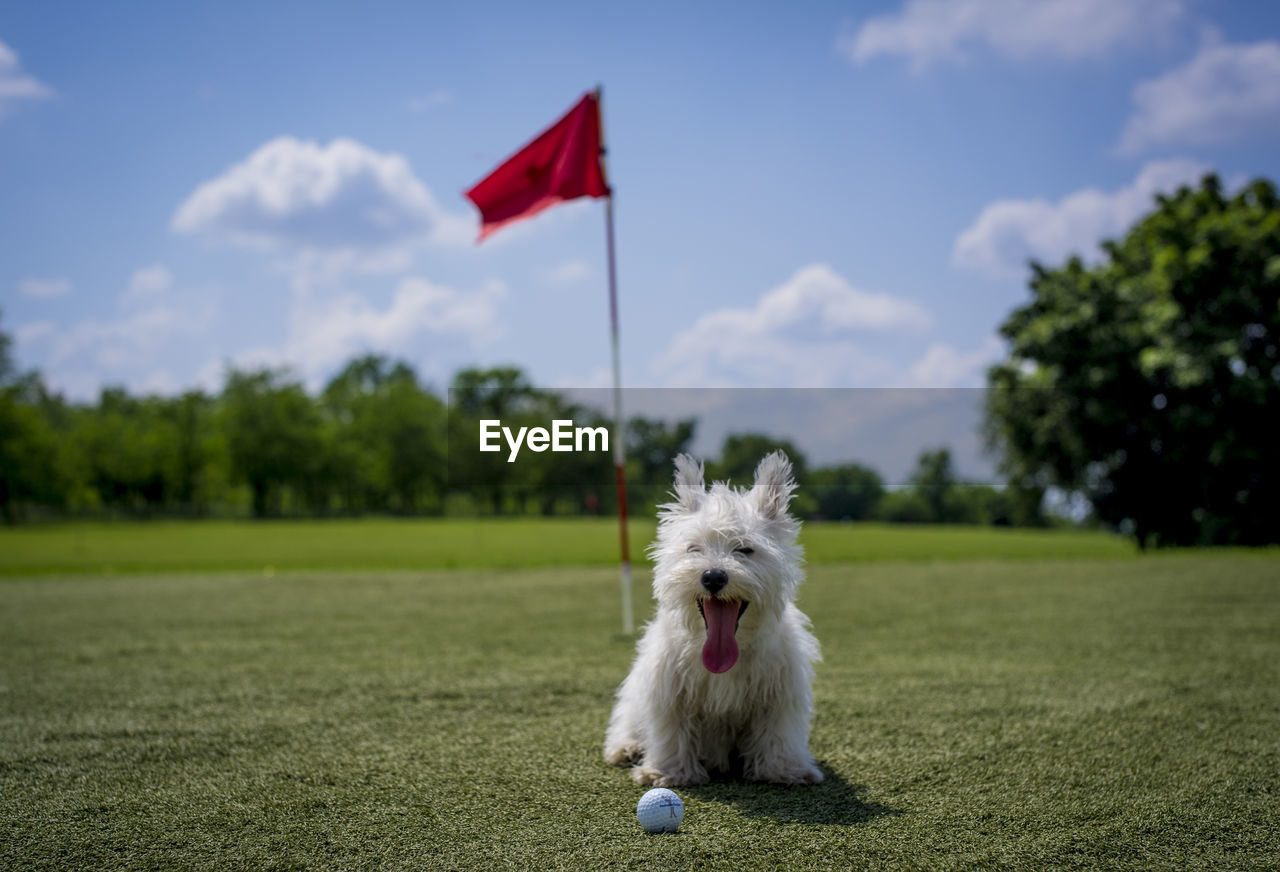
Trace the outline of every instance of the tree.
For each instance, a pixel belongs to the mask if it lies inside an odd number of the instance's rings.
[[[888,491],[877,505],[875,516],[880,520],[898,523],[930,523],[935,521],[931,508],[918,489],[911,487],[900,487]]]
[[[101,390],[98,406],[83,409],[78,416],[75,438],[81,446],[86,462],[88,483],[96,492],[102,506],[135,514],[142,513],[166,501],[166,468],[172,468],[176,440],[173,426],[156,414],[156,403],[132,397],[122,387],[108,387]]]
[[[403,361],[392,362],[385,356],[372,354],[353,359],[326,387],[321,398],[333,426],[331,450],[334,459],[331,476],[347,511],[375,510],[413,513],[433,499],[438,503],[443,482],[445,411],[438,399],[421,389],[413,369]]]
[[[876,471],[858,464],[848,464],[816,469],[808,475],[807,485],[816,502],[815,515],[830,520],[864,520],[872,517],[885,492],[883,481]]]
[[[0,519],[11,524],[18,520],[26,503],[55,507],[65,505],[70,484],[62,449],[66,447],[66,440],[59,440],[45,413],[46,408],[57,401],[47,395],[43,384],[36,375],[30,374],[11,381],[0,379]]]
[[[1033,493],[1051,486],[1086,495],[1099,520],[1132,533],[1139,545],[1232,543],[1253,544],[1280,540],[1280,452],[1275,451],[1275,409],[1280,406],[1280,208],[1273,183],[1259,179],[1229,199],[1211,174],[1197,188],[1158,198],[1156,208],[1120,241],[1104,243],[1105,260],[1093,267],[1074,257],[1057,270],[1032,263],[1031,301],[1011,314],[999,330],[1009,344],[1009,359],[990,369],[986,416],[987,442],[1001,453],[1003,469],[1015,487]]]
[[[388,361],[379,354],[353,358],[327,385],[321,395],[321,401],[332,429],[329,448],[332,460],[331,481],[344,508],[352,513],[386,505],[390,486],[387,458],[376,432],[378,396],[387,380]]]
[[[951,508],[953,504],[957,481],[949,449],[944,447],[932,451],[928,450],[922,451],[917,460],[916,468],[911,477],[910,483],[928,508],[928,520],[934,523],[946,523],[955,520]]]
[[[171,423],[171,431],[174,441],[171,466],[168,471],[169,480],[168,495],[180,510],[189,514],[199,514],[206,510],[215,490],[222,482],[216,480],[212,469],[217,436],[214,418],[215,405],[212,399],[199,390],[191,390],[161,404],[162,415]]]
[[[726,480],[741,486],[750,487],[754,480],[755,469],[763,457],[776,450],[782,450],[790,459],[796,480],[802,487],[806,484],[807,462],[805,455],[789,440],[776,438],[760,433],[727,434],[723,445],[719,461],[709,465],[707,480]]]
[[[806,457],[795,444],[789,440],[775,438],[761,433],[745,433],[726,436],[718,462],[708,464],[707,475],[708,480],[723,480],[747,488],[752,487],[756,467],[764,456],[776,450],[782,450],[791,461],[795,479],[800,486],[790,506],[791,514],[804,518],[812,516],[816,509],[816,503],[808,487],[808,466]]]
[[[628,510],[634,513],[652,514],[658,504],[665,502],[671,488],[675,457],[688,451],[695,434],[696,419],[690,418],[672,422],[635,416],[628,420],[626,426],[626,451],[628,490]]]
[[[634,480],[646,485],[653,484],[661,485],[665,489],[670,487],[675,456],[687,451],[695,433],[696,420],[691,418],[679,420],[672,423],[659,419],[652,419],[636,416],[629,419],[626,426],[626,454],[628,465],[632,468]]]
[[[446,442],[446,408],[437,397],[422,389],[413,371],[403,364],[398,364],[391,372],[384,387],[379,413],[379,428],[385,447],[393,508],[400,513],[415,513],[425,509],[433,511],[441,510],[445,484]]]
[[[72,469],[76,466],[77,446],[58,432],[58,425],[65,423],[67,408],[60,396],[51,395],[36,372],[20,373],[11,355],[12,337],[0,330],[0,519],[9,524],[16,523],[28,505],[62,509],[73,501],[75,485]]]
[[[455,374],[450,391],[450,402],[463,414],[477,418],[487,418],[500,419],[524,408],[537,393],[521,369],[512,365],[485,369],[477,368],[466,368]]]
[[[485,369],[470,368],[459,371],[454,378],[449,393],[450,411],[448,425],[449,455],[448,474],[451,487],[472,493],[477,499],[488,503],[493,514],[502,514],[508,507],[509,500],[516,492],[528,489],[530,469],[526,464],[507,463],[506,450],[482,454],[478,450],[479,421],[496,420],[515,431],[521,426],[545,426],[549,422],[535,420],[534,410],[539,403],[540,393],[532,387],[524,373],[517,367],[505,366]]]
[[[325,483],[312,477],[321,452],[320,423],[317,408],[300,383],[291,380],[287,371],[264,369],[250,372],[230,371],[223,394],[223,422],[233,472],[250,486],[254,517],[280,513],[285,489],[307,496],[314,508],[317,501],[317,488]]]

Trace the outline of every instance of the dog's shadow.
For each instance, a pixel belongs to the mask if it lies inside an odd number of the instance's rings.
[[[905,814],[905,812],[863,798],[867,788],[852,784],[828,767],[823,766],[824,781],[819,785],[789,787],[743,781],[739,778],[721,776],[708,784],[683,788],[692,796],[735,807],[745,816],[769,818],[779,822],[824,825],[856,825],[880,816]]]

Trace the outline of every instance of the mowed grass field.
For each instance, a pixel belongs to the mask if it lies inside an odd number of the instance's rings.
[[[291,521],[163,521],[143,523],[82,523],[0,528],[0,575],[316,569],[527,568],[545,566],[617,564],[619,531],[616,519],[532,519],[454,519]],[[898,524],[807,524],[802,537],[810,563],[992,558],[1109,557],[1135,556],[1134,546],[1123,538],[1099,532],[1016,530],[985,527],[911,527]],[[652,540],[656,524],[649,518],[628,525],[634,560],[644,562],[644,547]]]
[[[800,600],[823,644],[811,745],[828,778],[817,788],[782,788],[727,781],[681,790],[687,816],[678,835],[646,836],[634,819],[640,789],[599,755],[613,691],[629,667],[634,641],[620,634],[616,570],[558,562],[551,555],[589,552],[581,525],[550,544],[548,527],[489,532],[490,569],[481,556],[418,558],[427,567],[457,559],[460,569],[291,569],[275,550],[223,528],[223,551],[253,558],[230,572],[197,572],[206,556],[165,569],[154,555],[121,554],[110,577],[88,558],[77,575],[59,569],[67,554],[22,552],[30,573],[18,573],[8,545],[30,534],[80,536],[76,527],[4,533],[0,608],[0,869],[969,869],[973,868],[1276,869],[1280,866],[1280,563],[1272,553],[1208,552],[1138,557],[1115,540],[1045,545],[1042,559],[1007,538],[946,543],[955,531],[811,527],[805,534],[812,562]],[[648,615],[647,571],[637,572],[637,612]],[[152,536],[162,525],[119,528],[121,538]],[[411,552],[420,546],[384,535],[382,548]]]

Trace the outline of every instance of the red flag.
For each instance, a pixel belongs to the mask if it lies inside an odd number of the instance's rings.
[[[589,91],[570,111],[465,193],[480,211],[482,220],[479,242],[507,224],[530,217],[555,204],[585,196],[604,197],[610,193],[601,161],[602,141],[598,94]]]

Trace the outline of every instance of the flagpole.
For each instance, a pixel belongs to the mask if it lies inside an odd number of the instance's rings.
[[[614,417],[614,459],[620,533],[622,618],[624,634],[631,635],[634,631],[625,473],[625,435],[622,408],[616,266],[613,209],[613,188],[611,184],[605,201],[606,236],[609,289]],[[606,168],[605,179],[609,178],[607,171],[607,152],[604,135],[602,87],[598,86],[595,91],[600,123],[601,165]]]

